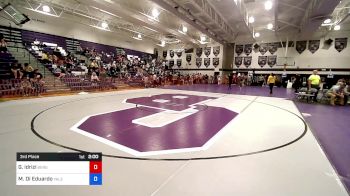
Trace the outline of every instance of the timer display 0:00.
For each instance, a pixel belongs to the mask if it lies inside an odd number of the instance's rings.
[[[97,154],[89,154],[88,157],[90,159],[99,159],[99,155]]]

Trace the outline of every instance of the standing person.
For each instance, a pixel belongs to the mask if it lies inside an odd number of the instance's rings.
[[[228,90],[231,90],[231,86],[233,81],[233,76],[231,72],[228,77]]]
[[[317,70],[313,70],[313,74],[309,76],[308,81],[308,89],[310,90],[312,88],[316,89],[316,92],[314,96],[313,97],[313,101],[316,102],[318,101],[316,100],[318,92],[320,88],[320,83],[321,79],[319,75],[318,76],[318,72]]]
[[[272,73],[271,73],[268,78],[267,81],[268,86],[269,84],[270,94],[274,93],[273,92],[273,88],[275,84],[276,80],[276,76]]]
[[[300,74],[296,74],[295,77],[292,87],[295,89],[295,93],[297,93],[299,88],[301,87],[302,83],[301,79]]]

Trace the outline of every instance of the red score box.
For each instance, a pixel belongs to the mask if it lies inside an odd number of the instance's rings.
[[[90,161],[90,173],[102,173],[102,162],[100,161]]]

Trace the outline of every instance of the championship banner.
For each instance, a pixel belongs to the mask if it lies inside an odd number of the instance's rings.
[[[210,58],[204,58],[204,63],[205,67],[208,67],[210,64]]]
[[[299,54],[301,54],[306,48],[307,41],[296,41],[296,49]]]
[[[167,51],[165,51],[167,50],[163,51],[163,58],[166,58],[167,56]]]
[[[279,44],[278,42],[273,42],[275,43],[268,43],[268,49],[271,54],[273,54],[277,51]]]
[[[179,51],[175,53],[178,55],[176,56],[181,57],[182,55],[182,51]]]
[[[208,57],[210,55],[211,51],[211,47],[205,47],[204,50],[204,54]]]
[[[267,61],[267,56],[259,56],[258,59],[258,64],[261,66],[259,67],[264,67],[266,65]]]
[[[203,48],[198,48],[197,47],[196,52],[197,57],[201,57],[203,52]]]
[[[175,51],[171,50],[168,52],[170,53],[170,57],[173,58],[174,56],[174,52]]]
[[[201,67],[202,63],[202,58],[196,58],[196,65],[198,68]]]
[[[259,48],[259,52],[263,55],[266,53],[268,48],[266,43],[262,43],[264,44],[260,44]]]
[[[239,56],[243,51],[243,45],[236,45],[235,50],[236,54]]]
[[[268,61],[268,65],[271,67],[274,67],[272,66],[276,65],[277,61],[277,56],[275,55],[271,56],[268,56],[268,60],[266,61]]]
[[[217,47],[213,47],[213,53],[216,57],[217,56],[220,54],[220,46],[215,46]]]
[[[186,61],[188,62],[192,61],[191,60],[192,55],[191,54],[187,54],[186,57]]]
[[[177,59],[176,62],[178,67],[181,67],[182,63],[182,59]]]
[[[171,69],[174,65],[174,60],[169,60],[169,66]]]
[[[335,49],[339,52],[340,52],[347,47],[347,38],[335,38]]]
[[[213,58],[213,66],[216,68],[219,64],[219,58]]]
[[[248,44],[244,45],[244,51],[247,56],[250,54],[251,54],[252,50],[252,44]]]
[[[235,63],[236,67],[240,67],[241,64],[242,66],[243,57],[235,57]]]
[[[309,40],[308,48],[311,53],[315,53],[319,48],[320,44],[320,40]]]
[[[248,67],[250,66],[252,61],[252,57],[251,56],[249,57],[244,57],[244,64],[247,68]]]

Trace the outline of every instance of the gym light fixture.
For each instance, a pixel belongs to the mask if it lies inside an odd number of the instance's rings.
[[[335,31],[340,30],[341,26],[340,28],[340,25],[335,25],[334,28],[334,30],[337,30]]]
[[[43,11],[47,13],[48,13],[52,10],[51,9],[48,5],[43,5],[42,8]]]
[[[260,34],[261,33],[257,32],[253,35],[256,37],[260,37]]]
[[[153,18],[157,18],[159,16],[160,12],[157,10],[159,9],[153,8],[151,13],[153,17]]]
[[[188,28],[186,26],[182,25],[178,31],[183,34],[186,34],[188,30]]]
[[[101,23],[101,27],[105,29],[108,28],[108,23],[104,21]]]
[[[271,1],[266,1],[264,5],[265,6],[265,10],[269,10],[272,9],[273,4],[272,3]]]
[[[273,29],[273,25],[274,24],[270,23],[267,25],[267,29],[272,30]]]
[[[250,23],[254,23],[255,22],[255,18],[252,16],[251,15],[248,19],[249,24]]]
[[[331,19],[327,18],[329,19],[324,20],[324,22],[322,23],[327,24],[331,23]]]

